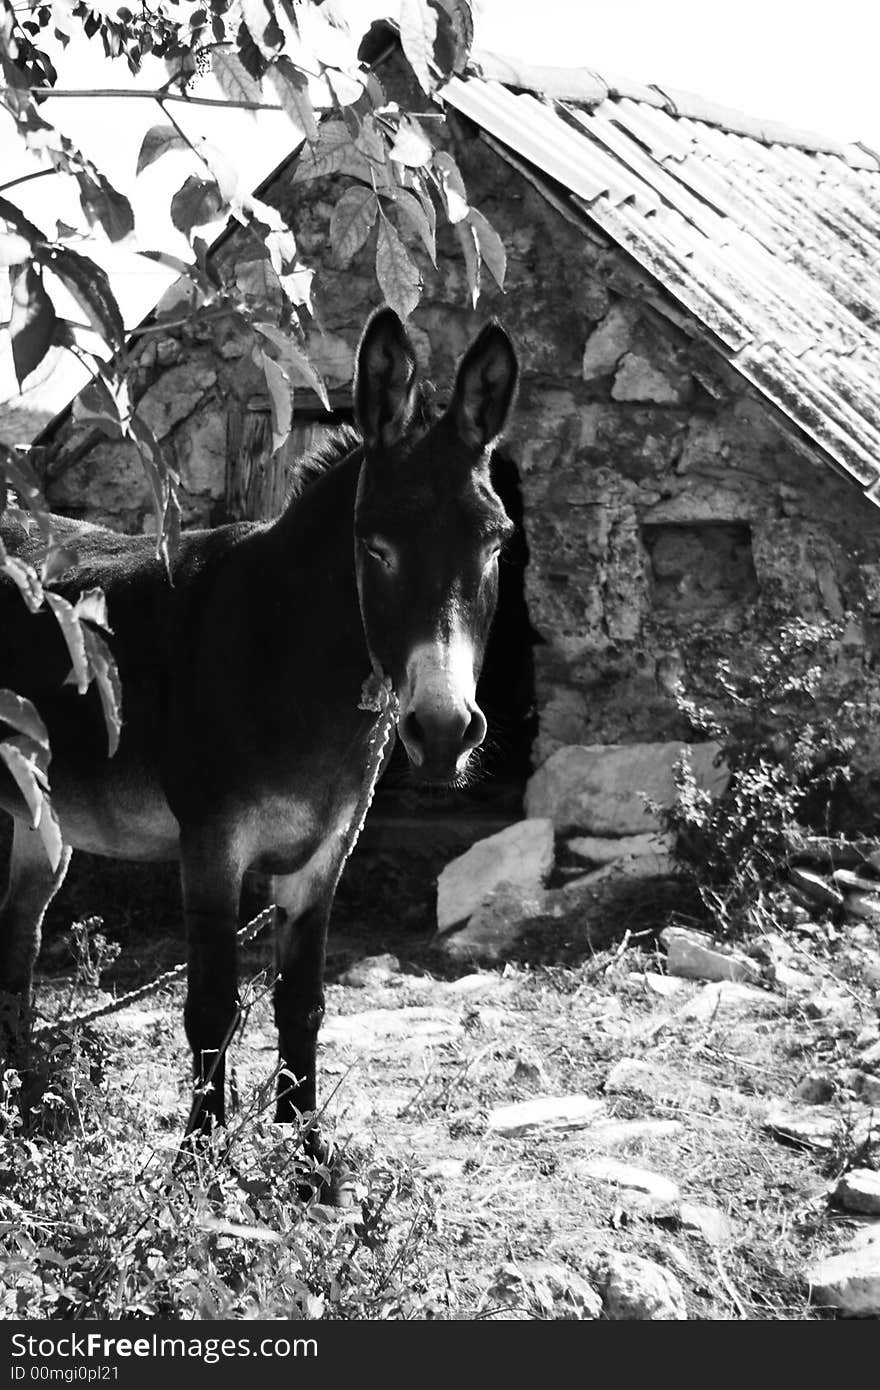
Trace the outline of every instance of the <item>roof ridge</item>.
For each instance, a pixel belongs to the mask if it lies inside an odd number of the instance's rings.
[[[594,108],[607,99],[627,99],[665,110],[671,117],[697,120],[726,132],[751,138],[765,145],[775,144],[794,147],[809,153],[835,155],[855,167],[875,169],[880,165],[874,151],[860,141],[847,142],[774,119],[756,117],[688,91],[659,83],[648,84],[610,73],[601,74],[587,67],[561,67],[538,65],[482,49],[475,49],[472,56],[475,75],[558,101],[568,101]]]

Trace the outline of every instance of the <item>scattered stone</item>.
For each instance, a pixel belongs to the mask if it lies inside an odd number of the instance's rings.
[[[872,1241],[861,1248],[845,1251],[818,1261],[807,1273],[812,1299],[818,1305],[834,1307],[845,1317],[880,1317],[880,1242]]]
[[[840,868],[833,871],[832,877],[837,887],[845,892],[856,891],[870,894],[875,893],[880,893],[880,882],[860,875],[848,869]]]
[[[863,841],[858,843],[831,837],[803,835],[792,837],[789,844],[789,854],[794,859],[801,859],[814,863],[829,864],[833,866],[850,865],[859,865],[871,861],[871,853],[877,851],[877,841]]]
[[[643,1096],[650,1100],[671,1102],[683,1106],[697,1104],[739,1112],[756,1113],[764,1107],[759,1098],[744,1095],[734,1090],[722,1089],[698,1080],[689,1073],[671,1069],[664,1069],[643,1060],[634,1058],[622,1058],[614,1065],[605,1079],[604,1088],[606,1094],[630,1093]]]
[[[733,1227],[727,1215],[717,1208],[711,1206],[687,1202],[682,1202],[679,1211],[679,1220],[684,1229],[699,1232],[710,1246],[722,1245],[733,1239]]]
[[[755,981],[760,979],[761,971],[757,962],[739,953],[723,951],[716,947],[707,934],[680,927],[670,927],[661,932],[661,939],[667,950],[667,969],[669,974],[686,978],[716,981]]]
[[[624,1189],[627,1199],[635,1197],[638,1208],[656,1215],[677,1214],[680,1201],[680,1192],[676,1183],[660,1174],[609,1158],[597,1157],[577,1163],[574,1171],[577,1178],[593,1179]]]
[[[322,1027],[320,1037],[322,1043],[367,1050],[392,1042],[397,1046],[402,1042],[407,1046],[417,1047],[449,1041],[458,1034],[460,1027],[458,1018],[448,1010],[430,1006],[409,1006],[398,1009],[375,1009],[329,1019]]]
[[[870,1047],[874,1044],[880,1042],[880,1033],[876,1025],[867,1025],[856,1035],[855,1044],[858,1049],[863,1050]]]
[[[679,994],[687,987],[684,979],[653,972],[631,972],[627,977],[629,982],[647,990],[663,998],[670,998]]]
[[[703,986],[698,994],[684,1004],[675,1015],[677,1019],[706,1021],[720,1014],[729,1013],[768,1017],[777,1015],[782,1007],[782,1000],[766,991],[733,981],[720,981]]]
[[[814,902],[826,907],[833,907],[842,905],[844,901],[843,895],[834,885],[817,873],[795,866],[789,869],[789,879],[798,889]]]
[[[455,998],[474,999],[490,995],[496,998],[501,998],[513,992],[517,986],[512,979],[502,979],[498,973],[480,972],[466,975],[454,981],[442,982],[439,987],[442,993]]]
[[[632,1120],[599,1119],[591,1128],[588,1136],[590,1145],[597,1149],[608,1149],[622,1146],[635,1141],[648,1141],[673,1137],[681,1133],[683,1129],[682,1122],[675,1120],[642,1119]]]
[[[355,987],[364,987],[383,983],[400,972],[400,964],[399,959],[390,953],[365,958],[355,963],[340,975],[339,984]]]
[[[810,1072],[799,1082],[795,1089],[794,1094],[797,1099],[807,1104],[825,1104],[833,1098],[836,1089],[833,1080],[824,1073],[816,1072]]]
[[[601,1273],[601,1284],[604,1306],[607,1317],[614,1320],[685,1320],[687,1315],[683,1289],[678,1279],[659,1265],[642,1257],[626,1253],[617,1253],[609,1257]]]
[[[880,1127],[873,1127],[869,1116],[860,1117],[854,1120],[851,1111],[845,1111],[829,1106],[799,1106],[778,1102],[771,1106],[765,1117],[764,1126],[779,1139],[808,1148],[830,1151],[838,1141],[845,1126],[849,1138],[853,1144],[866,1143]]]
[[[464,1174],[465,1166],[465,1160],[452,1157],[447,1157],[434,1160],[423,1171],[424,1177],[445,1181],[457,1179]]]
[[[515,1103],[494,1109],[489,1115],[487,1125],[488,1130],[504,1137],[519,1137],[535,1132],[561,1132],[589,1127],[599,1116],[605,1114],[605,1103],[600,1099],[577,1094],[561,1097],[542,1097]]]
[[[880,847],[875,847],[865,855],[866,862],[880,874]]]
[[[846,1210],[868,1215],[880,1215],[880,1172],[868,1169],[854,1169],[841,1177],[834,1192],[834,1197]]]
[[[435,940],[433,947],[452,959],[469,962],[483,961],[490,962],[504,959],[529,925],[545,913],[547,893],[529,893],[522,888],[509,883],[503,883],[488,896],[461,930],[444,933]]]
[[[662,806],[672,805],[675,795],[673,770],[686,745],[673,742],[617,745],[571,745],[557,749],[531,777],[526,787],[525,806],[529,817],[550,817],[558,831],[585,831],[597,836],[634,835],[662,829],[657,816],[645,807],[645,795]],[[728,771],[714,764],[720,748],[714,742],[687,745],[697,784],[717,795],[727,785]]]
[[[475,844],[464,854],[445,866],[438,879],[437,919],[439,932],[443,933],[468,920],[484,900],[503,882],[528,891],[539,890],[553,863],[554,844],[553,825],[548,817],[533,817],[517,823]]]
[[[533,1260],[507,1264],[497,1270],[487,1291],[484,1301],[520,1308],[539,1318],[558,1320],[597,1320],[602,1314],[602,1300],[586,1279],[563,1264],[556,1262]]]
[[[656,833],[613,837],[597,836],[576,836],[568,842],[567,849],[583,860],[599,866],[616,865],[619,872],[632,876],[666,875],[672,872],[673,866],[674,836]]]
[[[785,992],[794,994],[812,990],[816,986],[814,977],[783,963],[778,963],[773,966],[773,982],[774,986]]]
[[[846,912],[874,923],[880,925],[880,895],[877,891],[869,892],[858,892],[849,893],[846,900]]]

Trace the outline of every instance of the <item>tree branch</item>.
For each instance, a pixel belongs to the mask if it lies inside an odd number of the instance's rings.
[[[249,110],[285,110],[279,103],[235,101],[224,98],[199,97],[170,92],[164,89],[116,89],[112,88],[92,89],[60,89],[52,87],[30,87],[29,92],[32,97],[89,99],[100,98],[148,99],[162,102],[175,101],[187,104]],[[3,94],[18,90],[5,86],[0,88]]]

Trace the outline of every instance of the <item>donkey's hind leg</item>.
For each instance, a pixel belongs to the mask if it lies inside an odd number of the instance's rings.
[[[186,1034],[192,1052],[195,1095],[187,1127],[187,1135],[203,1132],[225,1121],[225,1053],[238,1017],[237,941],[238,913],[243,871],[223,833],[202,830],[181,836],[181,875],[188,950],[188,984],[184,1018]]]
[[[7,888],[0,907],[0,1060],[16,1064],[27,1045],[32,1019],[33,995],[33,973],[40,947],[42,926],[47,907],[63,882],[70,862],[71,850],[65,845],[58,867],[52,870],[39,833],[16,816],[10,853]]]

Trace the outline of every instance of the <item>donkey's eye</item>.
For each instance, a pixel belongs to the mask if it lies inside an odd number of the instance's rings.
[[[360,540],[360,544],[370,558],[376,561],[389,570],[393,570],[397,562],[397,555],[393,546],[382,538],[377,536],[369,536]]]

